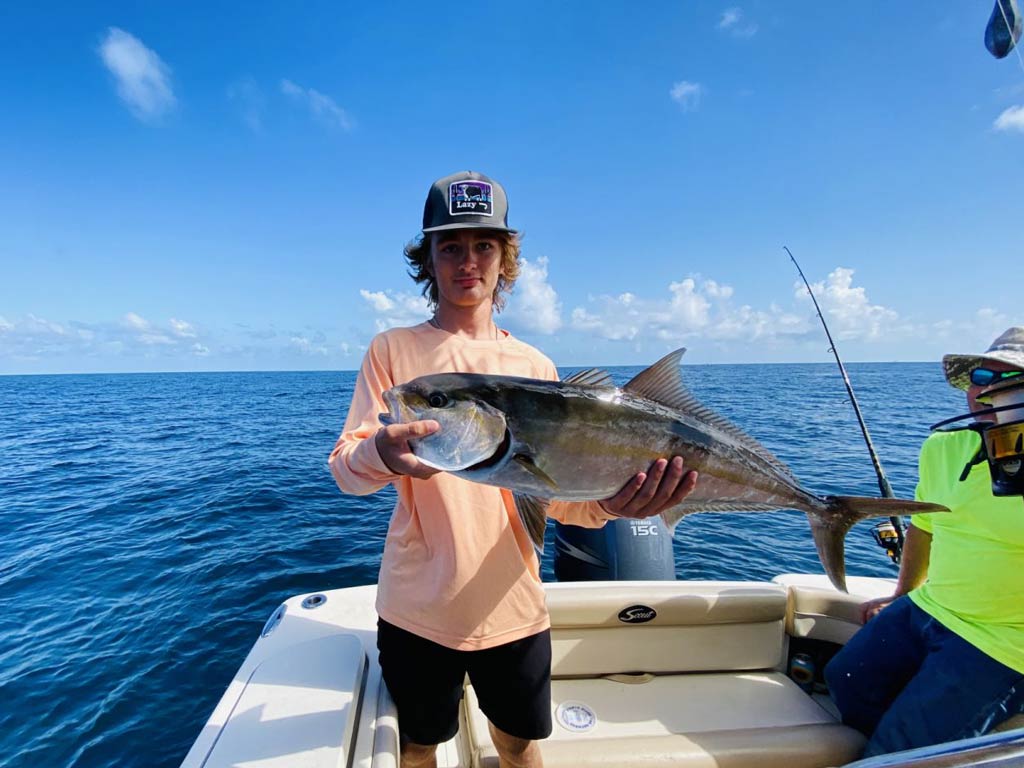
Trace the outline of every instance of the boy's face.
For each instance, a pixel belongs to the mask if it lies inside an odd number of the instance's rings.
[[[445,303],[459,307],[475,307],[485,302],[490,306],[501,272],[502,243],[490,229],[464,229],[433,233],[431,237],[431,265],[438,291],[438,305]]]

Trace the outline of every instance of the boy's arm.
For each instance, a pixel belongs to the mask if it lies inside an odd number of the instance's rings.
[[[329,457],[328,463],[333,476],[340,489],[350,494],[363,495],[375,492],[400,476],[389,468],[381,457],[375,437],[381,427],[377,415],[387,409],[381,394],[393,385],[390,372],[385,362],[386,352],[378,336],[372,342],[364,358],[357,379],[344,429]]]

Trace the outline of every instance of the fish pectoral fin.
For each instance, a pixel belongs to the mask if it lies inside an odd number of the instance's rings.
[[[525,454],[518,453],[513,456],[513,461],[530,473],[553,491],[558,491],[558,484],[534,462],[533,458]]]
[[[550,501],[523,494],[513,493],[513,498],[517,512],[528,533],[539,558],[543,554],[544,544],[544,536],[547,519],[547,511]]]

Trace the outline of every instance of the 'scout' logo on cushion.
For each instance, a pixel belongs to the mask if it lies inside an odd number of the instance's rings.
[[[618,618],[621,622],[628,623],[644,623],[650,621],[656,617],[657,613],[653,608],[643,605],[634,605],[624,609],[618,614]]]

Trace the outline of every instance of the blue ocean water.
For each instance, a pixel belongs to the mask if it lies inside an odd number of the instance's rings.
[[[375,582],[393,495],[389,489],[363,499],[340,494],[325,465],[345,417],[355,377],[351,372],[0,376],[0,766],[178,766],[272,610],[292,594]],[[876,479],[838,371],[832,364],[685,366],[683,375],[699,397],[765,443],[815,492],[878,495]],[[821,571],[805,519],[799,512],[689,516],[678,527],[674,551],[679,578],[760,579],[785,571]],[[964,410],[963,397],[946,386],[937,364],[851,364],[850,376],[882,461],[898,496],[913,496],[917,450],[931,423]],[[850,574],[892,576],[896,570],[871,538],[869,524],[861,523],[847,538],[847,569]],[[612,375],[622,383],[640,369],[615,368]],[[543,563],[544,579],[553,580],[550,545]]]

